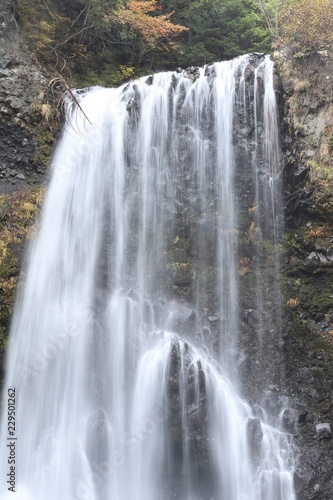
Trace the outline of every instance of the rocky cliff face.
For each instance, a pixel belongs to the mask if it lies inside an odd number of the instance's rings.
[[[57,126],[55,118],[55,99],[49,89],[48,84],[50,77],[46,71],[39,66],[25,45],[15,20],[15,15],[11,8],[12,2],[3,0],[0,7],[0,239],[0,362],[2,358],[6,344],[9,323],[19,271],[22,266],[26,238],[31,234],[30,227],[38,216],[42,198],[41,186],[43,185]]]
[[[284,237],[284,262],[283,267],[285,304],[284,335],[285,374],[295,412],[286,425],[292,425],[296,443],[300,449],[299,464],[299,473],[302,479],[297,479],[298,499],[331,499],[333,489],[333,461],[331,431],[333,419],[332,383],[333,373],[333,237],[332,216],[333,200],[332,196],[333,164],[332,152],[333,140],[333,63],[332,54],[325,52],[312,54],[301,60],[294,59],[289,53],[276,54],[280,70],[283,93],[283,133],[286,180],[285,184],[286,226]]]
[[[46,71],[38,65],[33,56],[28,50],[16,24],[15,17],[9,6],[11,2],[4,1],[0,11],[0,131],[1,135],[0,150],[0,194],[9,193],[32,184],[41,183],[49,157],[49,147],[53,140],[53,124],[52,119],[54,99],[47,88],[50,77]]]

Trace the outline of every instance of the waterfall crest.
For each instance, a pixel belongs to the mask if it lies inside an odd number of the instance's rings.
[[[177,498],[181,500],[295,500],[292,477],[296,461],[290,436],[261,417],[240,397],[238,333],[240,329],[239,234],[241,229],[240,184],[243,173],[236,168],[240,158],[256,206],[251,236],[264,235],[274,250],[277,273],[277,248],[282,221],[280,196],[281,164],[276,103],[273,85],[273,64],[267,56],[247,56],[207,66],[196,73],[162,73],[113,89],[95,88],[77,96],[92,126],[76,110],[71,118],[75,130],[66,128],[53,161],[53,174],[44,207],[39,236],[31,249],[25,287],[15,307],[4,388],[15,387],[17,398],[16,491],[20,500],[149,500]],[[259,326],[265,321],[264,300],[264,278],[258,254],[254,288]],[[1,446],[0,500],[11,498],[6,486],[7,450]],[[7,441],[7,421],[2,420],[1,443]],[[252,147],[244,145],[251,135]]]

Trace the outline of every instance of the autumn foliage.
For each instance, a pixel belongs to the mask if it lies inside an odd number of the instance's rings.
[[[328,48],[333,42],[333,0],[289,0],[284,5],[280,13],[280,20],[282,35],[285,43],[293,45],[297,50],[318,50]]]
[[[140,60],[145,53],[153,49],[159,49],[167,51],[177,49],[177,45],[174,41],[174,37],[189,29],[178,24],[173,24],[170,19],[173,13],[163,14],[158,13],[161,9],[156,0],[133,0],[128,3],[127,7],[122,6],[117,14],[117,22],[134,35],[133,42],[133,48],[141,53]]]
[[[72,74],[87,74],[87,66],[92,74],[91,83],[98,82],[98,75],[101,75],[103,84],[119,84],[124,79],[134,76],[135,68],[145,65],[151,68],[158,55],[181,53],[182,50],[176,40],[181,33],[188,31],[187,27],[172,21],[173,10],[166,12],[164,5],[155,0],[71,0],[70,5],[60,0],[20,0],[16,10],[17,19],[24,25],[27,39],[38,59],[46,65],[71,78]]]

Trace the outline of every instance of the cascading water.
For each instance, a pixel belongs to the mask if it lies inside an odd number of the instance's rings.
[[[26,282],[13,319],[5,385],[4,408],[7,403],[7,388],[16,388],[16,493],[18,500],[149,500],[177,498],[181,500],[294,500],[292,477],[295,461],[289,436],[261,420],[236,393],[239,319],[239,182],[243,172],[237,171],[237,157],[241,154],[257,204],[256,227],[277,246],[280,214],[278,208],[280,164],[272,62],[265,56],[244,56],[232,61],[208,66],[195,75],[180,73],[158,74],[115,89],[95,88],[78,97],[93,126],[86,123],[79,111],[70,118],[76,129],[65,131],[53,163],[53,176],[45,203],[39,237],[31,250]],[[1,432],[1,500],[13,497],[8,488],[7,423],[5,414]],[[259,265],[256,280],[259,322],[264,322],[262,278]],[[249,136],[251,128],[255,135],[252,150],[237,151],[235,136]]]

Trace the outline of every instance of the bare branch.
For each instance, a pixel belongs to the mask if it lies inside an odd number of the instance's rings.
[[[57,108],[57,112],[60,110],[62,114],[64,114],[67,122],[71,128],[74,128],[70,117],[72,108],[75,104],[83,115],[86,120],[91,124],[92,124],[88,117],[84,111],[78,100],[63,76],[60,74],[55,78],[54,78],[49,82],[49,86],[53,88],[58,84],[66,89],[62,94],[58,102]],[[67,113],[65,108],[66,102],[65,97],[69,94],[72,101],[68,108]]]
[[[45,0],[42,0],[45,7],[52,18],[54,19],[54,16],[47,4]]]
[[[62,76],[63,82],[64,84],[75,103],[78,107],[88,122],[92,125],[92,124],[82,108],[79,102],[73,92],[67,84],[63,77]]]
[[[258,6],[262,13],[267,25],[269,31],[271,35],[274,40],[279,40],[279,28],[278,17],[279,11],[282,6],[285,2],[285,0],[274,0],[274,6],[272,1],[270,6],[262,0],[256,0]]]
[[[70,40],[80,35],[81,33],[90,29],[94,26],[92,25],[88,25],[90,26],[83,27],[82,29],[70,36],[66,39],[64,41],[60,42],[55,45],[54,49],[58,48],[60,46],[64,45]]]
[[[67,29],[66,35],[70,32],[73,27],[84,13],[90,6],[88,3],[82,10],[77,17],[72,23],[68,30]]]

